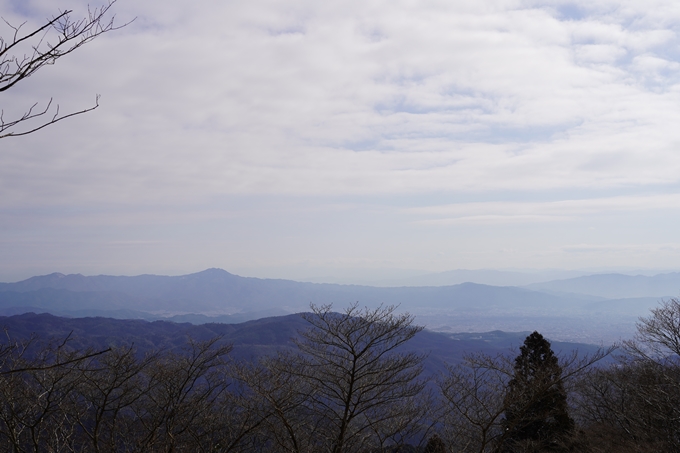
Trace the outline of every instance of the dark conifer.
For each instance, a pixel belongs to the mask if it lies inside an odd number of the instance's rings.
[[[436,434],[429,438],[424,450],[424,453],[446,453],[445,445],[443,440]]]
[[[525,339],[524,344],[520,349],[520,354],[515,360],[513,379],[509,383],[504,402],[505,408],[504,430],[500,451],[504,452],[525,451],[529,450],[542,451],[557,449],[562,446],[573,430],[574,423],[568,413],[567,399],[562,380],[562,370],[549,342],[538,332],[534,332]]]

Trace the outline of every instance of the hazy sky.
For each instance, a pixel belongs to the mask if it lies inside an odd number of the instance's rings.
[[[26,137],[0,140],[0,281],[11,281],[42,273],[181,274],[216,266],[241,275],[291,277],[356,270],[362,274],[384,269],[439,271],[461,268],[680,268],[680,4],[676,1],[560,1],[264,0],[121,0],[113,7],[120,23],[137,17],[130,26],[100,38],[0,96],[5,116],[53,96],[64,111],[86,108],[101,93],[101,108]],[[74,17],[86,14],[87,0],[0,0],[1,17],[29,31],[62,8],[74,8]],[[1,36],[9,37],[9,28],[1,26]]]

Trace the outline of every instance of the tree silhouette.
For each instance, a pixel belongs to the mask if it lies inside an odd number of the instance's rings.
[[[72,18],[72,10],[63,10],[37,28],[26,31],[22,30],[25,24],[13,25],[0,17],[0,34],[9,29],[8,37],[0,35],[0,93],[13,89],[18,83],[27,79],[42,68],[55,64],[58,59],[73,52],[103,34],[126,26],[130,22],[120,25],[114,25],[115,16],[108,13],[117,0],[109,0],[102,7],[89,9],[87,16],[81,19]],[[0,109],[0,139],[30,134],[64,119],[92,111],[99,106],[99,94],[93,106],[75,112],[61,113],[58,104],[54,105],[52,98],[42,107],[36,102],[26,108],[24,112],[11,118],[6,118],[4,108]]]
[[[501,442],[500,452],[533,451],[541,451],[558,449],[573,430],[574,423],[568,413],[567,400],[562,378],[562,369],[548,341],[539,332],[534,332],[526,338],[514,365],[514,375],[508,385],[508,389],[504,400],[505,416],[503,423],[504,431]]]
[[[424,453],[446,453],[446,448],[443,440],[436,434],[429,438],[424,450]]]
[[[397,314],[394,306],[360,309],[357,304],[350,305],[343,313],[332,312],[331,305],[318,306],[311,304],[312,312],[301,314],[309,324],[309,328],[300,332],[296,341],[300,354],[280,353],[275,357],[263,359],[259,370],[244,370],[239,377],[252,390],[254,398],[260,399],[266,435],[280,451],[343,453],[396,450],[420,434],[420,422],[426,416],[422,401],[428,401],[422,391],[426,384],[420,377],[424,356],[418,353],[399,351],[399,347],[414,337],[423,328],[413,325],[413,315]]]

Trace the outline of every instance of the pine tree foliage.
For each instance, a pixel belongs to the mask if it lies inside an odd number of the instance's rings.
[[[446,453],[446,448],[443,440],[436,434],[429,438],[424,450],[424,453]]]
[[[542,451],[559,447],[573,430],[574,424],[568,412],[567,397],[562,378],[562,370],[549,342],[539,332],[534,332],[526,338],[514,365],[514,376],[509,383],[504,405],[506,409],[503,424],[504,431],[501,452],[525,451],[529,445],[531,450]]]

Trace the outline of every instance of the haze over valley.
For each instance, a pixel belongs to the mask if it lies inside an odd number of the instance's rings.
[[[288,280],[262,279],[241,277],[220,269],[209,269],[198,273],[180,276],[141,275],[132,277],[67,275],[55,273],[12,283],[0,283],[0,315],[11,315],[32,312],[71,317],[99,316],[123,319],[167,320],[192,323],[223,322],[232,323],[308,311],[311,303],[318,305],[333,304],[334,308],[340,310],[354,303],[373,308],[383,305],[397,305],[400,310],[414,314],[418,323],[433,331],[450,332],[526,331],[539,330],[556,340],[598,344],[610,344],[633,335],[638,317],[646,315],[663,300],[672,299],[680,286],[680,273],[669,273],[650,276],[615,274],[600,274],[514,286],[496,286],[469,282],[442,286],[411,286],[379,287],[299,282]],[[522,280],[522,273],[492,272],[494,278]],[[488,278],[489,271],[465,271],[468,277]]]

